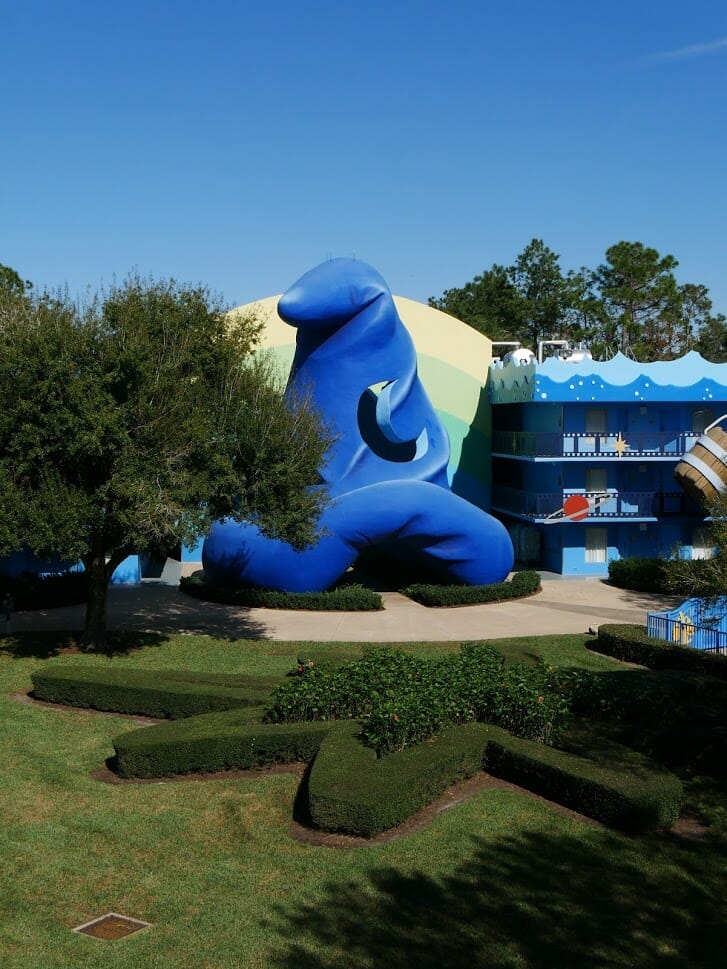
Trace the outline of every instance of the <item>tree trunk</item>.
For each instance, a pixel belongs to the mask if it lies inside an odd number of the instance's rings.
[[[113,550],[107,563],[106,550],[102,535],[93,534],[90,554],[82,559],[88,576],[88,596],[82,642],[87,650],[105,651],[107,647],[107,597],[109,581],[114,570],[126,556],[127,551],[119,549]]]
[[[108,580],[105,553],[101,536],[94,534],[90,554],[83,559],[86,572],[88,576],[88,595],[84,628],[82,637],[82,641],[86,649],[101,651],[105,650],[107,644],[106,633],[106,607]]]

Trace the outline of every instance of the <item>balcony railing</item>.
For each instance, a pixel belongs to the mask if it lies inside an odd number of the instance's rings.
[[[603,519],[660,518],[674,516],[699,516],[700,512],[694,502],[684,492],[637,492],[625,491],[589,492],[569,490],[549,493],[536,493],[504,486],[494,486],[492,492],[492,508],[536,521],[558,520],[569,495],[580,494],[588,499],[590,507],[587,516],[588,520]]]
[[[692,447],[700,435],[692,432],[647,432],[597,433],[578,432],[568,433],[540,431],[494,431],[492,438],[492,453],[527,458],[547,457],[560,458],[626,458],[663,457],[677,459]]]

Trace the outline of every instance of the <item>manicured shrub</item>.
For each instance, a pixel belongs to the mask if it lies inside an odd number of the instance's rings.
[[[358,718],[366,716],[377,702],[383,702],[418,688],[423,663],[409,654],[389,648],[383,647],[366,651],[362,659],[346,663],[334,668],[323,664],[298,665],[296,675],[277,688],[273,693],[265,717],[268,722],[289,722],[307,720],[328,720]]]
[[[646,634],[646,627],[632,624],[606,624],[600,626],[597,637],[589,645],[592,650],[610,655],[620,660],[635,663],[655,669],[669,669],[689,671],[727,679],[727,656],[708,652],[650,637]]]
[[[540,590],[541,586],[540,577],[537,571],[529,570],[515,573],[510,581],[485,585],[466,586],[462,585],[444,585],[417,583],[405,587],[400,590],[402,594],[428,607],[449,607],[487,603],[528,596]]]
[[[310,777],[311,817],[322,827],[368,836],[400,823],[458,779],[478,771],[484,761],[491,772],[609,824],[637,831],[669,825],[677,814],[682,790],[677,779],[660,771],[632,750],[623,747],[617,770],[612,756],[603,763],[525,739],[552,740],[554,728],[564,722],[570,706],[585,714],[613,720],[659,749],[659,724],[679,718],[695,721],[694,709],[709,706],[700,723],[700,736],[710,737],[723,722],[726,686],[695,674],[651,674],[642,670],[625,673],[556,672],[545,666],[505,668],[502,657],[487,643],[475,643],[444,659],[422,660],[392,649],[367,650],[362,660],[333,669],[301,661],[288,683],[269,696],[279,678],[113,668],[57,666],[33,674],[35,693],[41,698],[120,712],[185,718],[124,734],[114,740],[116,770],[123,776],[145,778],[315,760]],[[723,730],[710,750],[709,763],[723,764]],[[266,698],[271,717],[295,722],[261,723]],[[598,754],[603,744],[596,739],[590,746]],[[674,748],[674,736],[667,736],[669,749]]]
[[[269,722],[287,722],[299,720],[360,719],[364,741],[381,755],[431,738],[446,726],[477,720],[501,725],[517,734],[549,743],[568,714],[567,697],[550,687],[551,670],[541,663],[534,666],[514,665],[505,669],[503,657],[491,646],[484,643],[464,645],[458,654],[435,660],[418,659],[403,652],[386,648],[368,650],[362,659],[336,667],[298,666],[299,675],[275,689],[265,716]]]
[[[586,758],[518,738],[497,727],[475,723],[446,729],[437,739],[380,759],[359,741],[355,723],[335,724],[321,745],[309,777],[309,800],[311,819],[322,829],[369,837],[396,825],[443,792],[449,785],[482,769],[525,788],[610,825],[632,831],[642,831],[670,826],[677,819],[683,790],[677,777],[654,768],[646,759],[630,751],[628,773],[600,765]]]
[[[637,591],[655,593],[666,593],[666,569],[668,565],[668,560],[656,558],[626,558],[617,560],[611,560],[608,565],[609,581],[618,587]]]
[[[481,769],[488,728],[478,723],[447,729],[436,739],[379,759],[375,752],[362,744],[357,723],[335,723],[321,745],[310,773],[308,788],[310,815],[315,824],[325,830],[370,837],[399,824],[442,793],[454,782],[472,775]]]
[[[673,723],[679,720],[693,719],[702,710],[717,706],[727,713],[727,682],[699,673],[681,670],[663,669],[657,672],[647,669],[601,671],[573,670],[557,670],[553,679],[568,698],[573,714],[580,718],[627,722],[635,725]]]
[[[330,723],[302,723],[271,726],[259,723],[260,708],[239,708],[144,728],[121,735],[114,740],[116,770],[123,777],[151,778],[194,772],[212,772],[231,769],[248,769],[279,763],[309,761],[314,757],[323,738],[330,728]]]
[[[43,576],[30,573],[23,573],[17,576],[3,576],[0,580],[0,600],[7,594],[12,595],[16,611],[21,611],[54,608],[77,604],[86,601],[88,593],[88,578],[86,572],[68,572]]]
[[[46,667],[31,674],[34,696],[39,699],[81,707],[160,718],[179,719],[213,711],[262,704],[280,681],[280,677],[257,677],[176,671],[74,666]]]
[[[672,774],[648,767],[645,762],[632,766],[628,773],[601,765],[592,760],[519,738],[501,734],[498,738],[493,735],[486,745],[485,766],[494,775],[518,784],[538,794],[611,826],[635,832],[670,827],[678,818],[682,795],[682,783]]]
[[[324,592],[292,593],[246,587],[231,588],[213,584],[198,576],[191,576],[180,579],[180,590],[189,595],[202,600],[246,607],[256,607],[278,609],[321,611],[373,611],[383,609],[383,602],[379,593],[357,584],[344,585]]]
[[[613,585],[630,590],[658,594],[692,596],[695,586],[704,587],[707,564],[702,560],[679,560],[655,558],[628,558],[610,561],[608,567],[609,579]],[[717,595],[721,590],[714,590]]]

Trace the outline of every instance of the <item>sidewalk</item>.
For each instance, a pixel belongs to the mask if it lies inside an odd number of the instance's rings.
[[[525,599],[465,607],[436,609],[424,607],[394,592],[382,593],[386,608],[381,612],[309,612],[235,607],[199,601],[181,593],[178,588],[147,581],[138,586],[112,586],[108,595],[108,628],[117,629],[204,634],[225,638],[255,638],[288,641],[404,642],[409,641],[452,641],[563,633],[580,633],[604,623],[645,623],[647,612],[672,608],[681,601],[673,597],[655,596],[615,588],[598,579],[558,579],[544,579],[542,593]],[[84,606],[16,613],[0,632],[40,630],[80,630],[83,624]]]

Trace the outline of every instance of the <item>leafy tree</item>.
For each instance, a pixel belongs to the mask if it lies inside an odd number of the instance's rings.
[[[428,304],[465,322],[491,339],[516,339],[512,334],[524,325],[526,318],[526,310],[523,299],[512,281],[509,268],[495,264],[460,288],[447,289],[441,298],[429,297]]]
[[[564,314],[559,330],[560,338],[567,339],[573,344],[587,344],[591,350],[603,311],[600,301],[592,289],[592,271],[586,267],[582,267],[579,271],[569,272],[566,278],[569,294]]]
[[[705,511],[708,516],[708,535],[714,551],[710,558],[694,561],[680,558],[678,547],[669,563],[668,579],[671,590],[676,594],[683,594],[686,589],[689,595],[710,598],[721,597],[727,595],[727,492],[713,498],[705,504]]]
[[[32,283],[21,278],[17,272],[10,267],[0,264],[0,293],[21,295],[32,288]]]
[[[685,284],[681,289],[681,303],[683,333],[679,351],[684,352],[690,349],[697,349],[706,359],[716,362],[727,362],[727,320],[723,314],[712,315],[712,303],[706,287],[701,285]]]
[[[525,322],[520,328],[520,341],[535,351],[540,340],[557,338],[562,332],[566,316],[573,303],[574,290],[568,276],[564,276],[559,265],[559,256],[538,239],[533,239],[517,258],[508,272],[523,303]]]
[[[600,303],[597,312],[598,326],[594,336],[594,349],[597,355],[610,357],[618,351],[635,358],[647,361],[664,358],[679,318],[679,289],[673,272],[678,263],[671,254],[663,257],[654,249],[637,242],[622,241],[606,250],[606,262],[598,266],[592,276],[591,285]]]
[[[84,639],[91,646],[104,647],[108,580],[119,563],[132,552],[195,540],[216,517],[254,518],[262,530],[302,548],[316,538],[316,522],[326,495],[314,486],[329,439],[307,401],[285,402],[282,388],[273,382],[271,367],[252,358],[260,327],[251,317],[229,317],[205,289],[133,278],[82,307],[46,294],[29,299],[13,288],[0,294],[0,392],[5,405],[0,411],[0,552],[26,545],[39,554],[82,559],[90,580]]]
[[[536,351],[538,340],[560,337],[568,326],[580,288],[578,274],[563,275],[559,265],[559,256],[539,239],[533,239],[510,267],[495,264],[461,288],[446,290],[441,298],[430,297],[429,304],[462,320],[494,340],[517,340]]]
[[[712,304],[705,286],[688,283],[680,287],[678,309],[672,330],[669,334],[669,350],[676,356],[697,348],[700,332],[710,314]]]
[[[708,318],[700,328],[697,344],[698,351],[707,359],[713,362],[722,363],[727,362],[727,321],[724,315],[718,314]]]
[[[591,276],[585,302],[591,319],[589,336],[595,356],[610,357],[618,350],[643,362],[674,359],[693,349],[705,351],[704,355],[713,360],[723,359],[727,348],[725,319],[722,315],[713,316],[711,299],[705,286],[691,283],[679,285],[674,272],[679,262],[671,255],[661,256],[658,251],[639,242],[622,241],[606,250],[606,263],[599,266]]]
[[[446,290],[441,298],[431,298],[428,303],[468,323],[494,340],[517,340],[535,350],[539,340],[558,338],[587,343],[596,358],[609,358],[618,351],[642,361],[677,358],[692,349],[697,349],[708,359],[718,362],[727,361],[727,321],[722,314],[713,315],[707,287],[691,283],[679,285],[674,272],[679,262],[671,255],[661,256],[658,251],[639,242],[622,241],[606,250],[606,261],[595,269],[562,272],[557,254],[537,238],[532,240],[509,268],[496,264],[462,287]]]
[[[711,500],[708,504],[708,510],[711,521],[709,527],[709,534],[714,547],[714,553],[712,557],[702,562],[706,573],[705,580],[706,590],[701,594],[727,595],[727,493],[723,493]]]

